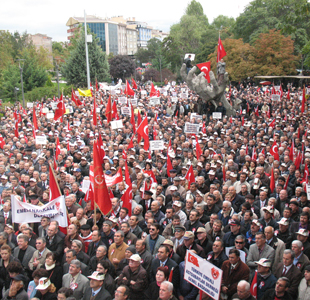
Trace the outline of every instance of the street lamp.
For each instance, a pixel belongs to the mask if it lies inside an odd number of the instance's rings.
[[[24,63],[25,59],[17,59],[18,63],[19,61],[19,66],[21,78],[21,84],[22,92],[23,106],[25,109],[25,100],[24,96],[23,81],[23,75],[22,75]]]
[[[123,70],[123,79],[125,83],[125,76],[126,70]]]
[[[19,90],[19,88],[15,87],[14,88],[14,92],[16,99],[16,103],[18,101],[17,94]]]
[[[161,85],[162,83],[162,77],[161,64],[161,56],[159,56],[160,68],[160,75]]]
[[[60,95],[59,82],[59,73],[57,59],[55,64],[56,68],[57,79],[58,91],[58,99],[60,99]]]

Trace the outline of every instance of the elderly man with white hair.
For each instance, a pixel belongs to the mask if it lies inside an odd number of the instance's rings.
[[[255,300],[255,298],[251,295],[250,290],[250,285],[247,281],[243,280],[241,280],[238,284],[237,289],[237,293],[235,293],[232,297],[233,300],[237,299],[238,300]]]
[[[167,281],[163,281],[160,286],[159,293],[159,299],[164,300],[177,300],[177,299],[173,294],[173,284],[171,282]]]
[[[292,243],[291,248],[295,255],[293,263],[301,272],[302,273],[304,273],[305,267],[310,263],[309,259],[303,252],[303,244],[302,242],[298,240],[294,240]]]
[[[223,204],[222,209],[218,214],[218,219],[222,221],[224,228],[228,223],[229,219],[231,218],[234,213],[234,208],[233,210],[231,202],[227,201],[224,201]]]

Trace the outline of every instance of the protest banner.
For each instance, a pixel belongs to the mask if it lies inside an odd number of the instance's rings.
[[[105,176],[105,179],[107,187],[109,187],[115,184],[123,181],[122,170],[120,167],[118,171],[114,176],[103,175]]]
[[[271,100],[276,101],[280,101],[280,95],[274,94],[272,95],[271,96]]]
[[[54,111],[57,107],[57,103],[59,102],[53,102],[52,101],[51,106]]]
[[[154,141],[150,141],[150,147],[151,151],[159,150],[163,150],[164,148],[164,141],[160,140],[152,140]]]
[[[40,144],[45,145],[47,144],[47,140],[46,136],[36,136],[36,141],[35,139],[36,143],[36,144]]]
[[[112,121],[110,122],[111,126],[111,127],[113,130],[116,129],[123,128],[123,125],[122,120],[115,120],[117,121]]]
[[[141,90],[141,95],[146,95],[147,93],[147,91],[145,90]]]
[[[310,185],[308,184],[306,184],[307,198],[308,199],[310,199]]]
[[[129,107],[121,107],[121,114],[124,115],[129,115],[130,116],[131,115],[131,111]]]
[[[27,108],[33,108],[33,102],[27,102]]]
[[[178,98],[176,97],[171,97],[171,101],[174,103],[177,103],[178,102]]]
[[[11,195],[12,217],[12,223],[24,223],[26,219],[28,223],[40,223],[42,217],[48,217],[52,220],[58,221],[60,227],[68,227],[67,219],[67,215],[64,196],[61,196],[46,204],[42,206],[33,205],[28,203],[25,203],[19,200],[13,195]]]
[[[46,114],[49,113],[49,109],[46,107],[45,106],[42,110],[42,113]]]
[[[187,93],[181,93],[180,96],[181,99],[187,99],[188,95]]]
[[[196,120],[200,119],[198,120],[202,120],[202,115],[197,115],[196,113],[192,113],[190,118],[191,120],[195,118]]]
[[[153,106],[161,104],[160,103],[160,98],[158,97],[151,97],[149,103],[149,105]]]
[[[127,98],[125,97],[119,97],[118,99],[118,103],[121,105],[126,105],[127,103]]]
[[[220,299],[221,284],[223,271],[194,253],[188,250],[186,253],[185,262],[184,279],[211,297],[216,300]]]
[[[172,92],[172,96],[175,97],[177,96],[177,93],[176,92]]]
[[[116,91],[115,90],[111,90],[110,93],[112,95],[116,95]]]
[[[215,119],[222,119],[222,113],[220,112],[213,112],[212,114],[212,118]]]
[[[54,119],[54,113],[47,113],[46,116],[47,119]]]
[[[198,134],[199,132],[199,124],[194,124],[187,122],[186,121],[184,129],[184,133]]]
[[[138,99],[131,99],[130,102],[131,100],[131,105],[137,106]]]
[[[84,179],[82,182],[82,186],[81,189],[86,195],[87,190],[88,191],[91,181],[89,180]]]

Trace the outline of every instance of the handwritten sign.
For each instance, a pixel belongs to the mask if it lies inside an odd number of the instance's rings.
[[[111,121],[111,123],[110,121],[111,127],[113,130],[123,128],[123,125],[122,120],[115,120],[117,121]]]
[[[33,108],[33,102],[28,102],[27,104],[27,108]]]
[[[119,97],[118,99],[118,103],[121,105],[126,105],[127,103],[127,98],[125,97]]]
[[[164,141],[160,140],[152,140],[154,141],[150,141],[150,145],[151,151],[159,150],[163,150],[165,146],[164,145]]]
[[[198,134],[199,132],[199,124],[194,124],[187,122],[186,121],[184,129],[184,133]]]
[[[212,118],[215,119],[222,119],[222,113],[220,112],[213,112],[212,114]]]
[[[40,144],[45,145],[47,144],[47,141],[46,136],[36,136],[36,144]]]
[[[126,115],[131,115],[131,111],[129,107],[121,107],[121,114]]]
[[[271,96],[271,100],[276,101],[280,101],[280,95],[274,94],[272,95]]]

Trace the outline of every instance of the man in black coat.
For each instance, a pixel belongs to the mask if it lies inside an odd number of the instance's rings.
[[[86,287],[83,297],[83,300],[87,300],[91,299],[92,296],[94,296],[98,299],[103,300],[112,300],[112,298],[109,292],[103,287],[104,279],[105,278],[104,274],[103,274],[96,271],[87,277],[90,278],[89,287]]]
[[[272,300],[276,299],[283,300],[293,300],[293,299],[288,293],[290,282],[286,277],[280,277],[277,282],[276,285],[275,289],[270,289],[265,292],[263,297],[262,300]]]
[[[53,224],[48,227],[46,241],[46,248],[53,252],[55,254],[57,263],[62,261],[64,246],[64,239],[57,235],[58,230],[56,225]]]
[[[185,224],[184,225],[187,231],[191,231],[195,234],[195,238],[197,238],[197,229],[201,227],[204,227],[202,223],[199,220],[199,215],[197,211],[198,210],[192,209],[189,215],[189,220],[185,222]]]
[[[97,248],[101,245],[105,245],[104,244],[101,240],[101,236],[99,230],[94,230],[92,234],[92,242],[89,244],[88,248],[87,253],[89,257],[92,257],[96,255]]]

